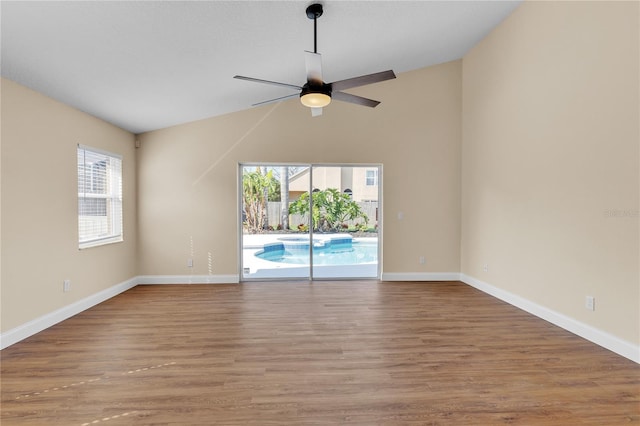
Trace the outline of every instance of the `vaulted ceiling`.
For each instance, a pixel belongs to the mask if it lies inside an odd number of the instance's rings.
[[[1,1],[1,70],[2,76],[135,133],[147,131],[249,108],[250,104],[293,93],[288,89],[232,79],[236,74],[300,85],[305,82],[304,50],[313,50],[313,22],[306,17],[305,9],[313,1],[215,1],[47,2]],[[322,54],[325,82],[391,69],[400,73],[460,58],[518,6],[518,1],[322,1],[325,13],[318,19],[318,52]]]

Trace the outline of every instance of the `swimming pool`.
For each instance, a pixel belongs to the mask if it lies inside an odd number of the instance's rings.
[[[378,257],[378,247],[377,242],[354,242],[349,235],[347,238],[313,239],[313,265],[348,265],[377,263]],[[300,265],[309,265],[309,238],[289,238],[285,237],[274,243],[266,244],[263,249],[254,254],[258,258],[273,262]]]

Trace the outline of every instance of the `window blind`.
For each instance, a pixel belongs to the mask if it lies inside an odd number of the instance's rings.
[[[122,159],[119,155],[84,146],[78,144],[77,153],[78,175],[78,216],[79,248],[85,248],[115,242],[122,241],[123,229],[122,196]]]

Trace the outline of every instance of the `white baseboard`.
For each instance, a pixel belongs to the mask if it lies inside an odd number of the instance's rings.
[[[113,297],[138,285],[135,277],[121,283],[108,288],[78,301],[16,327],[4,333],[0,334],[0,349],[3,349],[52,326]]]
[[[382,273],[381,281],[460,281],[460,274],[452,272],[413,272],[411,273]]]
[[[177,275],[148,275],[134,277],[126,281],[108,288],[69,305],[47,314],[0,334],[0,350],[12,345],[71,317],[83,311],[107,300],[138,285],[153,284],[206,284],[239,283],[239,275],[189,275],[185,276]]]
[[[158,284],[235,284],[239,283],[239,275],[235,274],[230,274],[226,275],[145,275],[136,277],[137,284],[141,285]]]
[[[460,280],[465,283],[473,287],[508,303],[536,316],[607,349],[633,361],[640,364],[640,346],[621,339],[608,333],[583,323],[572,318],[530,301],[514,294],[491,285],[487,283],[465,274],[460,274]]]
[[[640,346],[636,345],[547,308],[470,276],[458,273],[382,273],[382,281],[461,281],[473,287],[588,340],[635,362],[640,364]],[[153,275],[137,276],[47,314],[0,334],[0,349],[3,349],[69,318],[83,311],[107,300],[138,285],[161,284],[233,284],[239,283],[239,276],[234,274],[227,275]]]

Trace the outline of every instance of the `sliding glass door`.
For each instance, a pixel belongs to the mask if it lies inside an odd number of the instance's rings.
[[[377,179],[368,186],[366,178],[368,172],[374,172],[378,177],[380,167],[323,165],[313,167],[312,180],[312,203],[315,214],[313,218],[313,251],[312,274],[313,278],[378,278],[378,229],[377,225],[379,190]]]
[[[241,279],[310,279],[310,257],[309,253],[310,233],[309,227],[299,218],[291,218],[288,211],[291,200],[307,190],[309,186],[309,167],[304,165],[280,165],[253,164],[240,166],[240,202],[241,238]]]
[[[239,205],[241,226],[240,241],[241,252],[240,256],[241,280],[378,278],[380,245],[379,230],[380,208],[380,165],[371,165],[241,164],[239,168]]]

